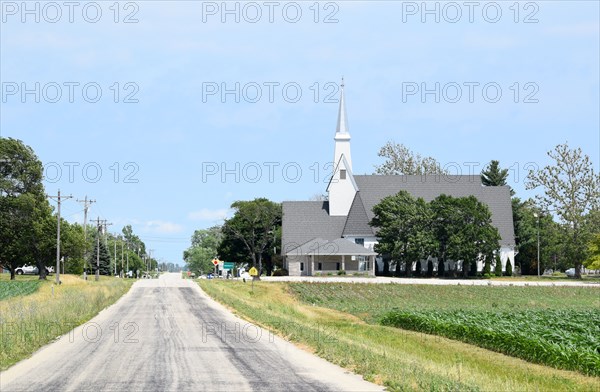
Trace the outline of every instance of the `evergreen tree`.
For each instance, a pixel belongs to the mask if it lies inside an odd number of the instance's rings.
[[[445,274],[445,266],[443,261],[442,260],[438,260],[438,271],[437,276],[439,277],[443,277]]]
[[[110,275],[111,271],[111,259],[109,254],[102,240],[98,241],[95,241],[94,249],[89,258],[89,264],[91,267],[91,271],[95,272],[97,268],[98,245],[99,243],[99,271],[100,275]]]
[[[488,186],[501,186],[506,185],[506,181],[508,174],[508,169],[500,169],[499,161],[493,159],[488,166],[482,171],[481,176],[481,180],[483,185]]]
[[[499,277],[502,276],[502,268],[501,261],[499,253],[496,253],[495,264],[495,276]]]
[[[491,274],[491,262],[490,257],[486,257],[485,259],[483,271],[483,275],[488,278]]]
[[[429,260],[427,265],[428,267],[427,271],[427,275],[428,277],[432,277],[433,275],[433,261],[431,260]]]
[[[415,275],[417,276],[421,276],[422,269],[421,262],[417,260],[415,270]]]
[[[510,260],[511,259],[507,259],[506,266],[506,276],[512,276],[512,266]]]

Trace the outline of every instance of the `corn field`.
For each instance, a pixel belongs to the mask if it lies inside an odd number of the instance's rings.
[[[577,371],[587,375],[600,376],[600,311],[594,309],[586,310],[564,310],[556,309],[496,312],[492,311],[463,311],[459,310],[445,311],[411,311],[395,309],[390,311],[381,318],[381,324],[425,333],[438,335],[472,344],[533,362],[558,368]]]

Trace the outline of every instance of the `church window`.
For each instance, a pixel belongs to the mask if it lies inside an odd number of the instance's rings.
[[[340,170],[340,178],[341,180],[345,180],[346,178],[346,170],[342,170],[344,169]]]

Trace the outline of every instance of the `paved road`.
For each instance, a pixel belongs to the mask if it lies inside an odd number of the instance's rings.
[[[285,341],[234,316],[209,298],[191,281],[181,279],[179,274],[165,274],[159,279],[136,282],[130,291],[113,306],[105,310],[92,320],[39,351],[31,358],[17,364],[0,375],[0,391],[232,391],[381,391],[382,388],[300,349]]]

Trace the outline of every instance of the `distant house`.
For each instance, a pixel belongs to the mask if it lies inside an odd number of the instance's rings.
[[[284,259],[284,266],[292,276],[334,273],[338,271],[359,272],[374,275],[377,268],[380,272],[383,268],[383,258],[374,251],[374,246],[377,242],[376,231],[368,224],[374,215],[372,209],[381,199],[405,190],[414,196],[430,201],[442,194],[459,197],[472,195],[489,207],[492,215],[492,222],[501,234],[500,253],[503,269],[509,259],[514,267],[515,245],[510,190],[508,186],[486,187],[482,185],[479,175],[437,175],[413,176],[353,175],[343,83],[342,85],[336,133],[334,137],[334,159],[335,169],[327,188],[328,201],[283,201],[282,240],[282,255]],[[423,271],[427,268],[426,263],[431,259],[437,271],[437,259],[431,257],[427,260],[421,260]],[[454,267],[454,261],[447,261],[446,270]]]

